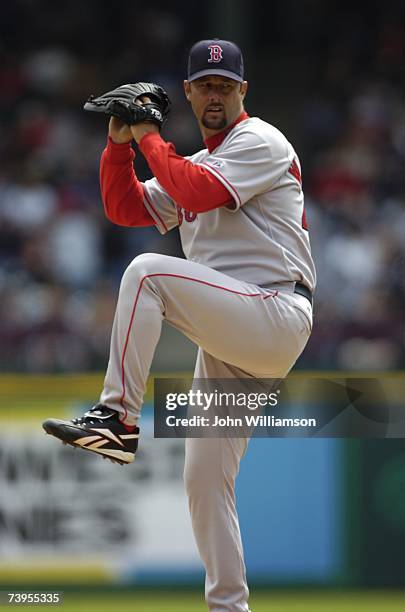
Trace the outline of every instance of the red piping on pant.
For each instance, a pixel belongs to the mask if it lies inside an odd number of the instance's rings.
[[[212,287],[221,289],[227,292],[248,297],[254,297],[263,296],[263,293],[258,293],[250,294],[229,289],[209,282],[194,278],[176,274],[166,273],[154,273],[146,275],[141,279],[132,310],[121,361],[122,377],[122,394],[120,399],[120,403],[125,412],[124,417],[120,419],[123,423],[127,416],[127,410],[124,405],[124,401],[126,392],[125,383],[125,371],[124,362],[130,334],[137,305],[142,286],[145,279],[158,276],[179,278],[192,281]],[[277,292],[273,292],[262,299],[269,297],[274,297],[279,293]]]
[[[263,298],[264,300],[270,297],[277,297],[277,296],[279,292],[277,289],[276,291],[268,295],[267,295]]]

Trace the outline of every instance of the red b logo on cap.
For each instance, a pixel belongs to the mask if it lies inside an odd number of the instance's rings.
[[[217,63],[221,61],[222,59],[222,51],[223,53],[221,46],[214,44],[213,44],[208,47],[210,51],[210,57],[208,60],[209,63],[213,63],[211,62]]]

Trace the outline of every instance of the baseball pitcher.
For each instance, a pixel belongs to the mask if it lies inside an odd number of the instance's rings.
[[[102,197],[106,216],[115,224],[133,227],[154,226],[163,234],[178,226],[186,260],[157,254],[144,254],[134,259],[123,274],[112,332],[109,362],[99,403],[81,417],[68,421],[50,419],[44,422],[44,430],[63,441],[124,464],[133,462],[139,435],[138,422],[149,371],[164,319],[199,346],[195,378],[281,378],[286,376],[305,347],[312,329],[312,296],[316,282],[304,208],[300,163],[292,146],[279,130],[257,117],[250,117],[243,107],[247,91],[241,51],[233,42],[215,39],[199,41],[191,48],[184,90],[202,134],[204,148],[187,158],[177,155],[173,144],[164,140],[159,131],[171,107],[166,92],[156,84],[142,83],[124,85],[99,97],[90,97],[84,108],[110,115],[108,142],[102,154],[100,172]],[[185,482],[194,533],[206,571],[206,601],[211,612],[248,612],[248,590],[235,499],[235,480],[249,440],[242,438],[186,439]],[[138,144],[137,149],[145,158],[155,178],[141,183],[134,174],[132,140]]]

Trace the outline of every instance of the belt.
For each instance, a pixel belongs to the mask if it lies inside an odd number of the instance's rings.
[[[295,284],[294,293],[301,295],[308,299],[312,306],[313,302],[313,298],[312,293],[308,287],[301,283],[300,282],[296,282]]]

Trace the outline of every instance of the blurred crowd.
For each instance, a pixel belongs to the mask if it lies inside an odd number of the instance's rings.
[[[299,134],[305,171],[308,217],[311,221],[310,234],[317,267],[318,279],[315,332],[302,363],[317,368],[337,368],[349,370],[386,370],[405,367],[405,75],[403,68],[405,59],[405,6],[388,2],[380,8],[368,22],[369,14],[341,12],[331,36],[324,60],[318,63],[301,109]]]
[[[162,238],[155,228],[131,229],[112,225],[104,217],[98,181],[99,158],[106,141],[107,123],[104,117],[94,117],[81,110],[87,96],[133,80],[154,80],[167,88],[174,105],[164,136],[175,143],[179,154],[189,154],[201,148],[200,136],[181,91],[188,49],[196,39],[208,36],[207,31],[189,27],[193,17],[185,10],[144,10],[142,16],[124,14],[118,24],[108,7],[98,13],[96,24],[80,10],[77,1],[55,8],[51,3],[19,0],[5,11],[1,27],[0,60],[0,302],[0,369],[4,371],[75,371],[106,368],[110,332],[120,278],[127,264],[138,254],[149,250],[182,257],[177,230]],[[405,29],[399,21],[376,18],[371,26],[353,19],[349,35],[344,28],[330,28],[327,44],[317,38],[319,23],[306,24],[305,37],[318,43],[292,51],[309,72],[293,108],[296,120],[291,128],[278,124],[297,148],[302,163],[310,234],[318,271],[314,333],[299,365],[304,368],[386,370],[405,366],[405,169],[405,97],[404,93]],[[248,111],[272,122],[277,114],[277,106],[270,112],[265,103],[265,84],[254,90],[271,52],[270,43],[256,36],[260,59],[254,55],[254,40],[247,46],[253,83],[247,104]],[[151,176],[141,156],[136,157],[136,171],[141,180]],[[10,46],[9,41],[24,17],[20,46]],[[39,18],[38,7],[47,7],[45,20]],[[278,83],[279,95],[288,81]]]

